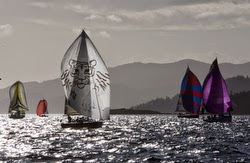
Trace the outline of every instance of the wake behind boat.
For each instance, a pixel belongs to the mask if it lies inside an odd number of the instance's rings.
[[[25,111],[28,111],[28,107],[26,97],[24,86],[22,82],[21,81],[17,81],[10,87],[9,92],[10,98],[9,115],[10,118],[17,119],[24,118],[25,116]]]
[[[200,83],[198,79],[189,68],[188,66],[187,69],[182,81],[181,85],[181,89],[177,105],[176,111],[178,114],[178,118],[199,118],[200,106],[202,94],[202,89]]]
[[[230,113],[233,109],[232,108],[232,104],[228,91],[226,83],[220,72],[218,65],[217,59],[215,59],[210,68],[210,71],[206,77],[203,84],[203,106],[205,110],[209,113],[213,114],[213,116],[209,116],[203,121],[210,122],[230,122],[232,121],[232,117]]]
[[[83,29],[83,31],[72,44],[67,51],[61,63],[61,78],[64,90],[65,96],[65,107],[64,112],[68,117],[69,119],[67,123],[65,122],[60,125],[64,128],[69,127],[81,128],[82,127],[89,127],[94,128],[102,126],[102,121],[109,119],[110,105],[110,78],[105,64],[99,53],[90,39]],[[87,121],[71,121],[71,119],[76,119],[75,117],[80,115],[84,116],[90,119]],[[73,118],[69,117],[72,116]]]

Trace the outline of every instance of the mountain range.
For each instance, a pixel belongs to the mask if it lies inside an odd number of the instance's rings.
[[[188,59],[172,63],[161,64],[155,63],[132,63],[109,68],[111,80],[111,106],[113,109],[120,108],[128,108],[149,101],[158,97],[174,97],[179,91],[181,81],[188,65],[193,72],[194,72],[202,84],[205,77],[208,72],[210,64]],[[64,101],[64,95],[62,85],[60,79],[56,79],[45,81],[40,83],[36,82],[30,82],[24,83],[29,107],[31,111],[28,113],[34,113],[38,103],[41,98],[47,99],[48,103],[48,108],[50,113],[63,113]],[[223,63],[219,65],[221,71],[224,78],[229,78],[240,75],[246,76],[250,76],[250,63],[239,64]],[[0,90],[0,100],[1,108],[0,113],[7,113],[9,102],[9,87]],[[238,87],[237,83],[235,87]]]
[[[249,77],[239,76],[238,76],[226,79],[227,86],[228,90],[230,93],[230,95],[234,110],[232,114],[249,115],[250,113],[249,104],[250,106],[249,96],[250,98],[250,81]],[[145,103],[144,103],[134,106],[126,110],[137,110],[143,112],[149,110],[158,112],[163,113],[174,113],[176,109],[177,105],[177,102],[179,98],[179,94],[176,94],[174,97],[170,98],[169,97],[163,98],[159,98],[153,99]]]

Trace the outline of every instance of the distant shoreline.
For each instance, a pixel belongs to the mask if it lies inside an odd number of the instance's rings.
[[[162,113],[157,111],[147,110],[142,110],[128,109],[122,108],[120,109],[111,109],[110,112],[111,115],[120,115],[118,114],[122,115],[125,114],[136,115],[140,115],[138,114],[143,115],[157,114],[162,115],[176,115],[179,113]],[[250,116],[250,114],[233,114],[233,111],[231,114],[234,116]],[[209,114],[205,114],[204,116],[211,115]]]
[[[157,111],[147,110],[141,110],[127,109],[123,108],[121,109],[111,109],[110,111],[110,115],[176,115],[179,113],[162,113]],[[250,116],[250,114],[236,114],[230,113],[234,116]],[[59,115],[63,116],[66,114],[62,113],[51,113],[48,115]],[[36,113],[26,113],[26,115],[36,115]],[[0,115],[8,115],[8,113],[0,113]],[[205,114],[203,115],[199,115],[202,116],[206,116],[211,114]]]

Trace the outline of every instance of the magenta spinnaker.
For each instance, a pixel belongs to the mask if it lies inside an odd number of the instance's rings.
[[[210,68],[210,71],[206,77],[203,84],[203,104],[207,112],[213,113],[216,114],[220,114],[224,113],[229,112],[232,110],[232,104],[229,95],[226,83],[221,74],[219,69],[217,59],[215,59]]]

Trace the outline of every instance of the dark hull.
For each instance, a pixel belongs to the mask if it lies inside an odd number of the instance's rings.
[[[64,128],[98,128],[102,127],[102,124],[104,123],[100,122],[73,122],[71,123],[61,123],[61,127]]]
[[[16,119],[21,119],[25,117],[25,115],[9,115],[9,118]]]
[[[42,115],[38,116],[40,117],[48,117],[48,115],[44,114]]]
[[[25,117],[25,111],[24,111],[19,108],[16,110],[12,110],[14,111],[9,112],[9,118],[16,119],[21,119]]]
[[[224,116],[222,117],[216,117],[208,118],[204,119],[204,121],[209,122],[223,122],[221,123],[226,122],[232,122],[232,116]]]
[[[178,116],[176,117],[181,118],[199,118],[199,115],[197,114],[178,114]]]

